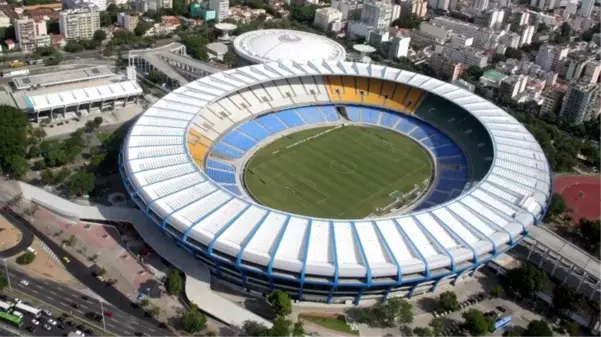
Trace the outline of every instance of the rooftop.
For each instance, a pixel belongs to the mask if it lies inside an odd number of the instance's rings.
[[[507,77],[508,76],[504,74],[494,70],[489,70],[483,73],[484,78],[485,77],[490,78],[497,81],[500,81]]]
[[[35,75],[26,76],[14,78],[13,82],[17,90],[22,90],[31,88],[44,87],[96,79],[112,76],[115,74],[106,66],[98,66],[83,69],[79,69]]]
[[[280,29],[269,29],[265,30],[258,30],[245,33],[235,38],[234,43],[234,49],[238,55],[247,60],[254,63],[263,63],[288,60],[300,63],[304,63],[311,60],[342,61],[346,60],[346,52],[343,46],[336,42],[326,37],[306,32]]]

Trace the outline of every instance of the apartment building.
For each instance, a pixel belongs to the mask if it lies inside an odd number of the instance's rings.
[[[342,12],[335,8],[329,7],[325,7],[316,10],[315,13],[313,25],[317,28],[323,31],[330,31],[332,23],[342,20]]]
[[[488,63],[488,57],[483,51],[470,47],[436,46],[435,53],[438,53],[452,61],[458,63],[462,63],[468,66],[476,66],[481,68],[485,67]]]
[[[451,29],[454,33],[474,38],[473,47],[482,49],[485,48],[487,44],[491,34],[490,30],[483,28],[477,25],[446,17],[436,17],[429,22],[431,23],[447,29]]]
[[[393,17],[393,7],[390,3],[376,2],[371,3],[364,3],[363,8],[361,11],[361,22],[369,26],[375,27],[377,29],[383,29],[389,27],[392,21]]]
[[[100,28],[100,13],[98,9],[94,7],[90,8],[84,9],[67,10],[59,12],[59,26],[61,34],[65,37],[66,40],[79,39],[92,39],[94,32]]]
[[[450,6],[450,0],[428,0],[428,5],[433,8],[436,9],[438,9],[448,11]]]
[[[47,32],[45,21],[41,20],[37,21],[31,18],[23,18],[14,20],[15,34],[20,50],[26,53],[33,52],[36,48],[50,46],[51,44],[51,39]]]
[[[535,59],[535,63],[540,65],[545,71],[557,70],[558,63],[565,59],[569,52],[569,47],[564,46],[552,45],[543,45],[539,50],[537,54]]]
[[[211,10],[214,10],[216,14],[216,21],[219,22],[223,21],[225,19],[229,16],[229,0],[209,0],[209,7],[207,7]]]
[[[550,90],[544,91],[541,95],[542,99],[542,103],[540,111],[540,115],[558,115],[560,109],[562,104],[561,103],[567,89],[560,86],[558,86]]]
[[[590,84],[583,82],[574,82],[569,85],[563,100],[559,116],[568,121],[574,123],[579,123],[598,117],[600,107],[598,106],[599,90],[599,86],[594,84]]]
[[[400,2],[401,10],[401,14],[400,12],[401,17],[408,17],[415,16],[419,18],[423,18],[427,13],[427,8],[428,2],[424,0],[405,0]]]
[[[587,18],[591,16],[594,7],[595,1],[596,0],[583,0],[580,9],[578,13],[579,16]]]
[[[342,14],[341,21],[349,21],[360,20],[361,16],[361,12],[363,7],[363,2],[344,0],[339,1],[331,1],[331,7],[339,10]]]
[[[441,53],[435,53],[429,58],[427,62],[432,68],[435,72],[437,77],[442,78],[448,81],[454,81],[458,79],[467,66],[460,62],[456,62],[451,60],[446,57]]]

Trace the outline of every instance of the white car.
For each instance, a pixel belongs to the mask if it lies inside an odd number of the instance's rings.
[[[34,319],[32,319],[31,322],[32,324],[38,326],[40,323],[38,320]]]
[[[51,331],[52,327],[50,326],[52,325],[46,324],[43,325],[44,329],[46,329],[47,331]]]
[[[24,286],[28,286],[29,284],[29,282],[28,281],[23,279],[23,280],[20,281],[20,284]]]
[[[55,320],[51,319],[47,319],[47,323],[52,325],[55,326],[57,325],[57,322]]]
[[[52,316],[52,312],[48,311],[50,310],[44,309],[41,311],[47,316]]]
[[[23,318],[23,314],[19,311],[13,310],[11,313],[12,315]]]

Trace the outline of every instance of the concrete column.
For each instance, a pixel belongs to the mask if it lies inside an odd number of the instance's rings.
[[[572,271],[574,267],[574,264],[572,264],[566,273],[566,275],[562,283],[564,283],[565,284]]]
[[[584,271],[582,276],[581,277],[578,285],[576,289],[576,292],[578,292],[584,280],[587,276],[588,274]]]
[[[558,256],[556,260],[553,268],[550,274],[552,276],[554,276],[554,272],[558,264],[561,260],[561,256],[559,253]]]
[[[534,250],[536,245],[536,240],[531,246],[527,257],[527,261],[529,261],[530,258],[533,251]]]
[[[51,108],[50,113],[50,117],[51,121],[54,120],[53,110]]]
[[[538,265],[539,269],[541,267],[544,261],[546,256],[548,255],[550,250],[548,249],[547,251],[541,254],[541,259]]]

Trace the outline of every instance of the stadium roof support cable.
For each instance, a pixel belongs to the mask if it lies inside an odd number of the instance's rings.
[[[291,214],[288,214],[286,219],[283,224],[277,237],[275,242],[275,246],[273,249],[268,265],[267,273],[271,276],[272,274],[273,268],[273,264],[283,237],[286,231],[291,218]]]
[[[421,222],[417,217],[412,217],[416,224],[422,231],[431,241],[437,248],[437,250],[445,255],[450,259],[451,263],[451,268],[452,272],[456,272],[456,265],[455,260],[452,254],[446,249],[442,245],[436,238]]]
[[[356,227],[356,223],[353,221],[350,222],[354,238],[358,244],[360,249],[361,256],[362,262],[366,269],[366,279],[367,287],[371,286],[372,282],[372,274],[368,259],[365,252],[361,239],[359,235]]]
[[[377,235],[379,239],[384,245],[387,254],[392,260],[395,264],[397,268],[397,282],[400,283],[402,282],[402,272],[401,267],[396,258],[392,252],[389,245],[387,241],[384,237],[379,227],[375,221],[371,221],[371,222],[375,229]]]
[[[474,258],[473,260],[475,265],[479,263],[479,258],[477,253],[475,249],[466,241],[458,235],[445,224],[444,223],[444,222],[440,220],[437,215],[432,212],[430,213],[429,213],[436,222],[442,227],[455,239],[463,244],[463,245],[471,250]]]
[[[217,241],[224,232],[237,220],[252,206],[252,204],[248,204],[248,205],[232,218],[220,229],[216,232],[213,238],[209,244],[207,250],[208,254],[211,255],[213,254],[213,248]]]
[[[392,219],[396,226],[399,231],[410,246],[412,251],[416,254],[417,254],[424,264],[424,268],[425,278],[428,279],[430,278],[430,270],[429,265],[427,261],[423,255],[417,248],[416,246],[396,219]]]
[[[309,221],[307,225],[307,232],[305,235],[306,237],[303,252],[303,261],[302,265],[300,282],[301,284],[299,288],[298,296],[299,300],[302,299],[302,296],[305,279],[306,269],[308,254],[309,247],[310,243],[310,239],[312,227],[312,219],[309,219]]]

